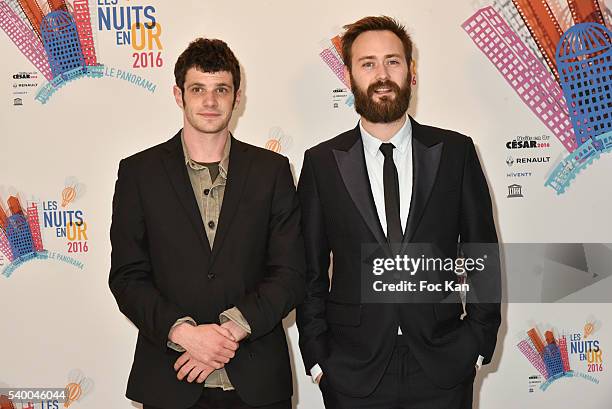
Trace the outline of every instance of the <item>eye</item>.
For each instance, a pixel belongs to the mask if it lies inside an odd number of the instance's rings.
[[[191,90],[194,93],[199,93],[203,91],[202,87],[192,87]]]
[[[223,95],[228,93],[230,91],[227,88],[223,87],[222,88],[218,88],[216,89],[217,93]]]
[[[400,61],[396,59],[393,59],[388,61],[388,65],[399,65],[400,63]]]
[[[368,61],[366,63],[365,61],[362,65],[363,68],[373,68],[374,66],[374,62]]]

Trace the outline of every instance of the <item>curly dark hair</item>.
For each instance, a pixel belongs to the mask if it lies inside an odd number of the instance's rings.
[[[361,34],[368,31],[389,31],[395,34],[402,42],[404,49],[407,63],[410,64],[412,57],[412,42],[404,26],[396,20],[387,16],[367,16],[353,23],[344,26],[346,31],[342,37],[342,55],[344,63],[350,70],[351,66],[352,52],[351,48],[356,38]]]
[[[174,70],[176,84],[184,93],[184,86],[186,73],[191,68],[195,68],[199,71],[209,73],[227,71],[232,74],[234,93],[235,98],[240,86],[241,80],[240,67],[239,63],[234,54],[224,41],[216,39],[197,38],[189,44],[177,60]]]

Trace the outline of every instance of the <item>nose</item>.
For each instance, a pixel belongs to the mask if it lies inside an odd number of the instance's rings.
[[[213,91],[206,91],[204,94],[203,98],[203,102],[204,106],[209,107],[215,107],[217,104],[217,100],[216,93]]]
[[[384,64],[378,64],[376,70],[376,80],[378,80],[383,81],[388,79],[389,78],[387,66]]]

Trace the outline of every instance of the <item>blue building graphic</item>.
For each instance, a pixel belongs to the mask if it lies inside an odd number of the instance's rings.
[[[612,32],[602,25],[595,23],[581,23],[573,26],[564,33],[557,46],[556,55],[558,72],[574,130],[578,147],[593,139],[593,146],[598,150],[603,149],[603,143],[597,140],[597,136],[612,130],[612,100],[611,96],[612,78]]]
[[[14,214],[7,218],[6,235],[8,238],[10,247],[14,257],[17,258],[35,252],[34,244],[30,228],[25,217],[21,214]]]
[[[85,59],[82,50],[75,21],[70,14],[64,11],[59,10],[50,13],[45,16],[41,24],[41,34],[44,46],[52,72],[54,78],[66,72],[80,68],[85,69]]]

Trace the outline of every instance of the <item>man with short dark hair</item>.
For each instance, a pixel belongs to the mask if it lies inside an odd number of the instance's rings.
[[[199,38],[192,42],[178,59],[175,68],[174,98],[183,112],[183,128],[170,140],[121,161],[115,191],[111,232],[112,252],[109,284],[121,311],[135,324],[139,331],[134,360],[128,384],[127,397],[144,404],[144,408],[247,408],[286,409],[291,407],[292,383],[288,351],[282,320],[304,297],[303,275],[305,269],[298,202],[288,160],[283,156],[239,141],[229,133],[229,121],[241,98],[239,62],[224,41]]]
[[[417,302],[409,303],[371,302],[364,299],[361,277],[363,246],[371,243],[391,254],[410,243],[426,243],[438,247],[451,260],[457,255],[457,243],[497,243],[490,195],[472,140],[458,133],[419,124],[407,115],[414,67],[411,59],[412,43],[403,26],[390,17],[367,17],[347,26],[341,41],[346,74],[355,98],[355,108],[361,117],[357,127],[306,151],[298,187],[302,211],[302,224],[306,248],[307,297],[297,310],[300,347],[307,371],[321,387],[326,408],[367,409],[409,408],[414,409],[471,409],[475,367],[491,360],[500,323],[499,299],[489,297],[486,303],[467,302],[465,319],[461,319],[463,308],[460,302],[448,303]],[[493,272],[488,289],[497,293],[498,276]],[[330,253],[333,257],[331,284],[329,279]]]

